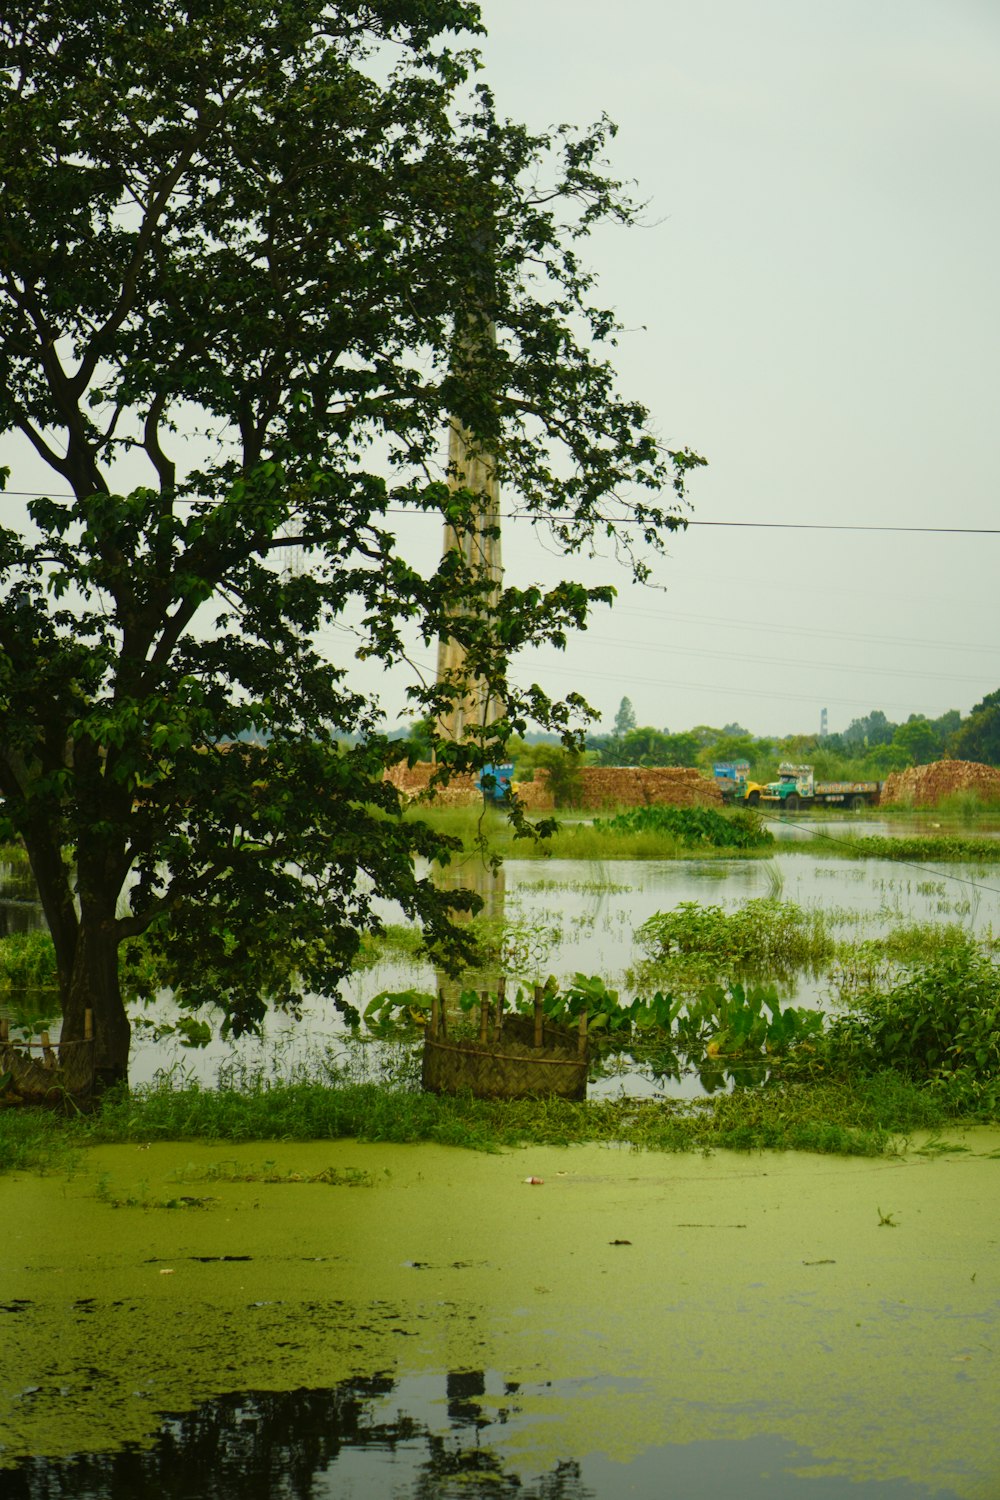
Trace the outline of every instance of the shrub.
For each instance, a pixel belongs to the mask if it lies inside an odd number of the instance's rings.
[[[940,1091],[957,1112],[995,1115],[1000,1108],[1000,968],[986,952],[970,943],[910,968],[902,978],[885,988],[862,989],[850,999],[847,1014],[835,1019],[827,1032],[830,1059],[874,1072],[886,1068]]]

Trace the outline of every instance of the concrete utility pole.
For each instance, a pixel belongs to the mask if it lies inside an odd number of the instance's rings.
[[[480,498],[469,524],[460,531],[446,521],[444,532],[443,556],[458,550],[466,567],[484,581],[489,580],[495,586],[479,607],[483,612],[489,608],[491,599],[499,594],[502,577],[499,498],[499,488],[492,459],[479,448],[472,435],[456,418],[450,422],[448,464],[449,486],[453,491],[467,490]],[[485,727],[503,715],[504,705],[491,696],[485,679],[477,678],[468,685],[468,691],[455,700],[449,712],[439,719],[440,733],[455,742],[463,740],[469,729]],[[459,681],[467,671],[463,647],[452,636],[441,634],[438,647],[437,682]]]

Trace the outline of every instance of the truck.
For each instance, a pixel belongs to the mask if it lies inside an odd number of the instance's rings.
[[[756,805],[763,788],[762,784],[749,780],[749,761],[741,760],[736,762],[716,763],[713,767],[713,777],[721,792],[723,803],[727,805]]]
[[[514,772],[514,763],[504,763],[502,764],[486,764],[481,769],[476,783],[486,803],[501,804],[508,801],[514,788],[513,778]]]
[[[779,779],[766,785],[760,792],[759,801],[762,806],[779,806],[789,811],[822,806],[828,806],[857,810],[863,807],[877,805],[882,789],[882,782],[815,782],[812,765],[797,765],[782,763],[779,767]]]

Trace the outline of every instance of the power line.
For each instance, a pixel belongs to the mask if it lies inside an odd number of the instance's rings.
[[[989,646],[982,643],[960,643],[916,638],[912,636],[900,637],[883,636],[835,629],[828,630],[802,624],[771,624],[744,617],[704,615],[678,611],[643,610],[626,604],[615,604],[612,616],[632,615],[657,621],[716,626],[730,630],[734,627],[742,626],[754,631],[799,637],[831,638],[839,642],[850,641],[867,645],[872,644],[911,647],[917,646],[966,652],[976,652],[997,655],[1000,645]]]
[[[828,532],[943,535],[1000,535],[1000,528],[940,526],[906,526],[886,524],[864,524],[707,520],[681,518],[678,530],[694,528],[792,530]],[[570,514],[541,515],[530,511],[513,510],[501,515],[500,522],[525,520],[535,523],[556,522],[572,522],[575,518]],[[75,497],[67,493],[51,493],[6,489],[3,493],[7,497],[72,501]],[[410,507],[388,506],[379,515],[420,515],[444,524],[445,517],[433,511],[419,511]],[[645,528],[650,524],[634,517],[603,517],[616,526]],[[206,502],[179,496],[180,503],[193,504]]]
[[[938,879],[949,880],[989,894],[1000,895],[1000,889],[984,885],[979,882],[909,860],[896,859],[891,856],[870,854],[858,839],[838,838],[812,826],[791,821],[788,817],[760,811],[759,805],[756,809],[762,820],[772,822],[780,826],[790,827],[811,837],[821,839],[848,850],[859,858],[883,858],[887,862],[934,876]]]
[[[970,527],[933,527],[859,524],[801,523],[744,521],[700,521],[693,520],[685,522],[688,527],[719,527],[734,528],[861,532],[975,535],[1000,535],[1000,528]]]
[[[534,674],[543,677],[557,673],[562,677],[585,681],[612,681],[620,684],[623,680],[621,671],[605,671],[570,666],[563,661],[547,661],[543,659],[532,662],[520,660],[514,683],[523,687],[524,679]],[[735,687],[712,687],[702,683],[665,678],[640,676],[630,672],[627,683],[685,690],[719,698],[737,696],[759,699],[761,691],[760,685],[746,685]],[[767,688],[767,698],[798,704],[812,705],[819,696]],[[863,710],[868,703],[868,697],[844,698],[825,694],[820,695],[824,703],[851,710]],[[912,710],[912,704],[882,701],[882,708],[900,712]],[[411,664],[433,676],[434,664],[413,656]],[[943,714],[948,709],[938,706],[938,711]]]
[[[593,643],[626,649],[631,653],[646,653],[722,660],[734,663],[745,662],[759,667],[777,667],[786,671],[799,665],[811,671],[825,671],[897,678],[914,678],[922,681],[937,680],[958,683],[981,684],[982,676],[946,672],[865,665],[860,668],[856,662],[840,663],[810,660],[802,663],[790,662],[785,658],[769,658],[756,654],[742,654],[731,651],[680,645],[674,646],[630,640],[624,643],[620,638],[596,634],[588,630],[582,644]]]

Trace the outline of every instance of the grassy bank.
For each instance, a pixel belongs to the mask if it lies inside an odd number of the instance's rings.
[[[353,1139],[399,1143],[427,1142],[493,1152],[525,1144],[565,1145],[595,1143],[666,1152],[788,1150],[869,1156],[899,1153],[912,1131],[935,1132],[975,1122],[950,1119],[927,1091],[889,1071],[850,1082],[842,1079],[782,1084],[703,1100],[485,1101],[466,1096],[437,1096],[371,1083],[328,1086],[309,1082],[264,1084],[238,1091],[164,1086],[110,1095],[97,1115],[65,1117],[44,1110],[0,1110],[0,1171],[67,1172],[87,1145],[185,1140],[229,1142]]]
[[[666,808],[658,806],[612,810],[606,808],[543,814],[546,819],[556,818],[559,827],[547,837],[516,837],[502,810],[474,806],[443,808],[421,805],[412,813],[438,831],[459,839],[465,851],[483,848],[506,859],[545,859],[576,860],[629,859],[712,858],[758,857],[773,852],[773,841],[755,813],[746,809],[719,811],[708,808]]]
[[[1000,863],[1000,838],[988,836],[988,830],[997,826],[995,814],[987,808],[950,820],[942,813],[920,833],[889,837],[861,832],[856,827],[858,817],[867,822],[913,821],[913,812],[902,808],[876,809],[852,817],[853,828],[845,828],[842,812],[786,814],[776,811],[646,808],[619,809],[577,809],[555,813],[558,829],[546,838],[515,837],[502,811],[474,806],[438,809],[423,805],[414,813],[437,830],[458,838],[467,852],[482,846],[506,859],[544,859],[577,860],[703,858],[765,858],[776,851],[770,826],[793,822],[801,833],[780,843],[781,853],[839,854],[848,858],[895,860],[912,863]],[[751,825],[757,824],[764,835],[759,841],[747,836]]]

